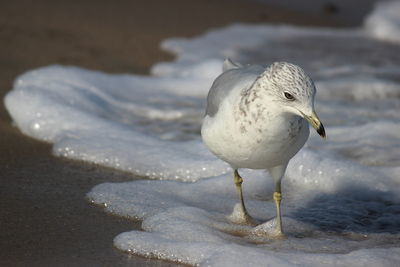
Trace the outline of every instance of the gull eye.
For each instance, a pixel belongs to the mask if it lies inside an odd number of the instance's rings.
[[[295,100],[294,96],[291,94],[287,92],[284,92],[284,94],[285,98],[292,101]]]

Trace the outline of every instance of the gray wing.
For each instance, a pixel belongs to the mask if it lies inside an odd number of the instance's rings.
[[[225,60],[223,67],[224,71],[221,75],[217,77],[212,86],[208,94],[207,99],[206,115],[213,117],[218,111],[219,106],[225,97],[232,91],[237,89],[240,90],[249,88],[254,82],[257,78],[266,68],[260,65],[243,66],[238,63],[235,63],[230,60]]]

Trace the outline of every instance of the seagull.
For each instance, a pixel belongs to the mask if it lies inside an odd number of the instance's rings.
[[[201,134],[203,141],[210,151],[232,167],[234,180],[240,200],[239,205],[239,215],[236,222],[242,224],[257,225],[256,221],[249,214],[246,209],[243,197],[242,186],[243,179],[240,175],[238,169],[242,168],[255,169],[267,169],[274,180],[275,186],[273,197],[276,207],[276,217],[274,229],[270,235],[274,237],[283,237],[281,213],[280,207],[282,198],[281,181],[291,158],[302,148],[309,136],[309,123],[322,138],[326,137],[324,127],[315,112],[314,101],[316,91],[314,83],[301,67],[287,62],[276,62],[267,67],[260,65],[248,65],[244,66],[227,58],[223,64],[223,73],[216,78],[207,96],[207,106],[201,130]]]

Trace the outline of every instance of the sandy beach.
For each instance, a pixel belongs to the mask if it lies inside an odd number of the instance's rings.
[[[320,13],[304,14],[288,9],[271,6],[254,1],[204,0],[186,1],[182,0],[160,1],[153,0],[121,1],[58,1],[42,0],[36,1],[19,0],[3,3],[0,13],[0,99],[11,89],[14,79],[25,71],[39,67],[54,64],[71,65],[113,73],[137,73],[146,74],[155,62],[173,60],[173,56],[158,49],[160,42],[169,37],[192,37],[200,34],[211,28],[221,27],[233,22],[256,23],[286,23],[322,26],[347,26],[361,23],[358,19],[341,24],[335,14],[340,14],[345,7],[327,5],[320,8]],[[134,229],[140,229],[140,223],[107,214],[101,208],[91,205],[85,198],[86,193],[98,183],[125,181],[137,179],[130,174],[90,164],[63,159],[52,156],[50,145],[25,136],[14,126],[2,102],[0,109],[0,177],[1,181],[0,228],[0,266],[176,266],[177,264],[142,258],[124,254],[113,247],[113,238],[119,233]]]

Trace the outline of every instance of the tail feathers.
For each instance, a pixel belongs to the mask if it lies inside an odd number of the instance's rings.
[[[232,61],[232,60],[228,58],[224,60],[222,68],[223,68],[223,72],[224,72],[231,69],[235,69],[243,67],[243,65],[237,62]]]

